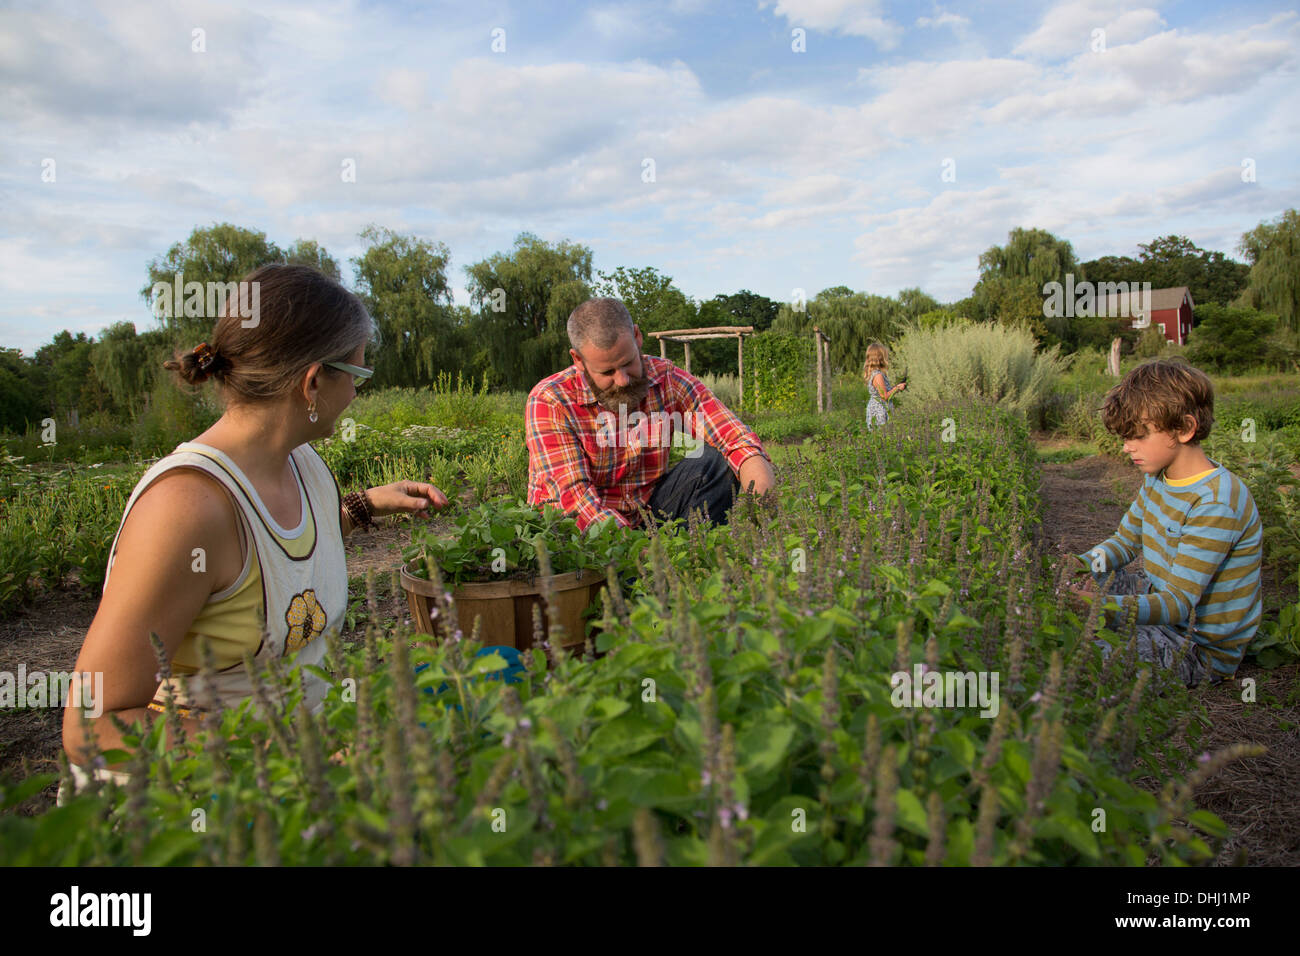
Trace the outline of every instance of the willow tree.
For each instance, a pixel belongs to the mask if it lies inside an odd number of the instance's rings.
[[[185,287],[192,283],[201,283],[206,291],[209,283],[227,284],[239,281],[255,269],[270,263],[281,262],[311,265],[338,281],[340,269],[331,255],[314,240],[299,239],[284,250],[268,239],[265,233],[222,222],[208,227],[196,227],[185,241],[173,244],[164,255],[155,258],[147,265],[148,281],[140,293],[162,326],[173,332],[180,341],[193,340],[193,345],[210,334],[218,318],[215,309],[209,309],[205,290],[202,309],[191,309]],[[177,276],[181,277],[183,302],[176,302],[175,285]]]
[[[1011,231],[1004,246],[992,246],[979,257],[980,278],[992,276],[1011,278],[1028,278],[1040,285],[1053,281],[1064,283],[1066,274],[1074,274],[1076,282],[1081,280],[1080,268],[1070,243],[1044,230],[1017,228]]]
[[[781,306],[771,328],[774,333],[810,333],[815,325],[830,338],[830,362],[833,370],[860,370],[865,360],[867,347],[873,342],[890,343],[901,333],[907,321],[939,305],[935,300],[916,289],[903,290],[899,299],[854,291],[845,286],[836,286],[822,290],[801,309],[787,303]]]
[[[509,253],[497,253],[466,268],[469,296],[479,311],[475,327],[490,346],[495,382],[511,390],[528,390],[542,378],[570,364],[566,326],[570,311],[591,296],[592,251],[586,246],[565,241],[550,244],[530,233],[520,233]]]
[[[412,387],[430,383],[442,372],[456,372],[462,364],[463,331],[458,325],[446,273],[451,256],[446,245],[371,225],[360,234],[367,247],[361,256],[354,259],[357,290],[375,323],[378,343],[369,359],[375,370],[374,385]]]
[[[130,416],[138,415],[148,404],[148,395],[159,378],[162,364],[169,357],[170,347],[176,340],[166,330],[156,330],[138,334],[133,322],[119,322],[105,329],[92,347],[90,361],[95,376],[109,394],[116,405]]]
[[[1238,303],[1277,315],[1282,325],[1294,333],[1300,330],[1300,211],[1289,209],[1274,221],[1261,223],[1253,230],[1243,235],[1238,247],[1250,265],[1247,287]]]

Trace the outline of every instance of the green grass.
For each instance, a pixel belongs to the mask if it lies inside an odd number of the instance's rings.
[[[1064,447],[1047,451],[1038,452],[1039,463],[1050,464],[1067,463],[1096,455],[1098,451],[1096,445],[1090,442],[1077,441]]]

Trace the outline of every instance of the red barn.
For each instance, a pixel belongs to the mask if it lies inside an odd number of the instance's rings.
[[[1099,303],[1099,308],[1110,310],[1101,314],[1118,315],[1133,314],[1132,327],[1136,329],[1144,329],[1153,322],[1161,327],[1167,341],[1180,345],[1185,345],[1191,330],[1194,304],[1188,287],[1173,287],[1149,291],[1149,304],[1141,301],[1148,296],[1135,292],[1132,297],[1133,303],[1130,308],[1128,293],[1104,295]]]

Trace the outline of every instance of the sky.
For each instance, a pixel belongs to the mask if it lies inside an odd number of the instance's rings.
[[[455,301],[467,305],[465,266],[510,248],[521,231],[590,246],[596,270],[653,265],[697,301],[746,288],[784,302],[837,284],[885,296],[916,285],[945,303],[970,294],[981,253],[1019,227],[1044,228],[1071,242],[1080,262],[1103,255],[1136,255],[1138,243],[1175,233],[1234,257],[1240,234],[1300,203],[1300,16],[1288,2],[891,3],[880,0],[790,0],[552,3],[176,2],[7,2],[0,12],[0,345],[32,353],[61,329],[95,335],[116,321],[154,327],[143,297],[148,264],[197,227],[225,221],[263,232],[280,246],[315,238],[336,258],[350,287],[369,223],[449,246]]]

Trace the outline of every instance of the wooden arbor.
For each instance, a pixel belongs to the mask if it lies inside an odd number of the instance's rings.
[[[745,336],[755,333],[753,326],[708,327],[692,329],[667,330],[648,333],[659,340],[661,358],[666,359],[666,341],[683,342],[685,353],[684,369],[691,374],[691,355],[690,342],[695,340],[723,338],[736,338],[738,342],[738,373],[740,402],[743,406],[744,386],[743,344]],[[829,338],[819,327],[813,327],[816,358],[817,390],[817,409],[819,413],[831,411]]]
[[[707,327],[691,329],[667,330],[648,333],[659,340],[660,350],[660,357],[666,359],[666,342],[670,341],[683,343],[685,351],[684,370],[691,374],[691,342],[697,340],[723,338],[736,338],[738,343],[738,369],[740,402],[743,406],[743,383],[744,379],[743,350],[744,337],[754,333],[754,327],[727,326],[729,327]]]

